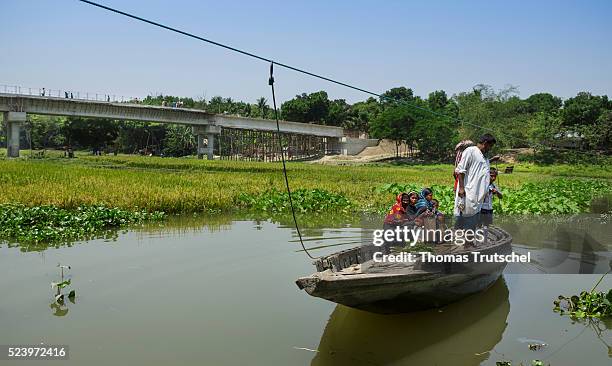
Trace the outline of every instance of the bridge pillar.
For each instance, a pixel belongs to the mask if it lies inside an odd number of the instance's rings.
[[[7,133],[7,157],[19,157],[20,143],[20,130],[23,124],[26,120],[26,112],[4,112],[3,116],[7,127],[6,129]]]
[[[340,138],[334,137],[326,137],[325,140],[325,155],[333,155],[340,154],[341,152],[341,143]]]
[[[213,125],[203,125],[199,126],[193,126],[193,132],[197,137],[198,146],[197,150],[197,154],[199,159],[203,159],[203,156],[206,155],[208,160],[213,160],[213,153],[215,141],[215,137],[220,134],[221,130],[221,126]],[[206,136],[206,142],[203,141]]]

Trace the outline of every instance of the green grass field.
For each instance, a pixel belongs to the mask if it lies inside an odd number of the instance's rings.
[[[19,159],[0,158],[0,203],[20,203],[28,206],[53,205],[63,208],[73,208],[83,205],[102,205],[132,210],[141,209],[171,213],[206,212],[212,210],[233,210],[240,194],[257,195],[271,189],[285,191],[281,163],[268,163],[229,161],[209,161],[190,158],[169,158],[128,156],[124,155],[95,157],[83,153],[72,159],[63,158],[59,152],[53,152],[42,159],[30,158],[25,150]],[[419,186],[453,186],[452,165],[393,166],[382,164],[367,166],[328,166],[296,162],[288,164],[288,174],[292,189],[320,189],[345,196],[359,209],[369,209],[375,207],[387,207],[393,203],[393,194],[376,189],[388,183],[415,184]],[[519,189],[527,183],[538,183],[544,186],[549,182],[578,178],[599,181],[606,187],[612,187],[612,167],[555,165],[542,167],[529,164],[515,164],[514,174],[500,174],[498,182],[502,190]]]

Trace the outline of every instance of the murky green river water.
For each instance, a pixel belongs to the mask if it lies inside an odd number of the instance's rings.
[[[269,220],[227,218],[180,218],[170,220],[165,226],[130,230],[111,240],[98,239],[63,247],[29,252],[22,247],[0,246],[0,344],[65,344],[70,346],[70,360],[56,363],[71,365],[481,365],[495,365],[496,361],[511,360],[513,365],[530,364],[532,359],[540,359],[552,365],[610,365],[612,360],[610,324],[575,323],[552,312],[552,301],[558,294],[574,294],[591,287],[601,275],[545,275],[537,268],[528,274],[513,274],[521,270],[509,268],[500,281],[487,291],[441,309],[402,315],[377,315],[351,309],[309,296],[295,286],[294,281],[299,276],[312,273],[314,268],[299,248],[293,228]],[[327,246],[314,252],[319,255],[350,246],[361,239],[358,219],[335,222],[322,219],[303,230],[309,247]],[[547,224],[508,220],[504,223],[513,233],[518,247],[524,250],[556,242],[571,246],[570,234],[547,235]],[[77,292],[76,300],[58,309],[54,304],[50,283],[59,279],[58,262],[71,265],[72,286]],[[610,249],[610,223],[588,228],[576,235],[583,238],[587,234]],[[527,344],[536,342],[549,344],[542,351],[530,351]],[[0,364],[39,365],[40,361],[0,361]],[[612,288],[612,279],[608,276],[600,285],[602,290]]]

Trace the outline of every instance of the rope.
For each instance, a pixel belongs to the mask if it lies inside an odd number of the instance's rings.
[[[273,71],[274,62],[270,62],[270,71],[269,84],[271,88],[273,104],[275,120],[276,120],[277,131],[281,155],[281,158],[286,188],[288,195],[290,206],[295,228],[297,232],[299,239],[301,245],[305,253],[312,259],[318,259],[317,257],[313,257],[306,248],[304,244],[297,220],[294,207],[292,200],[291,192],[287,173],[282,141],[279,120],[278,112],[276,103],[275,96],[274,80]]]

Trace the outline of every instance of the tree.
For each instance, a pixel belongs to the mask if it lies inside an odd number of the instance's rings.
[[[454,146],[458,140],[458,131],[455,123],[451,119],[443,117],[430,115],[430,116],[416,119],[416,122],[411,132],[413,141],[418,145],[419,155],[429,161],[433,160],[442,161],[448,160],[452,153]]]
[[[168,125],[163,124],[135,121],[120,121],[118,124],[118,133],[117,137],[113,142],[114,151],[128,153],[134,153],[142,149],[151,149],[158,153],[166,136]]]
[[[281,105],[282,117],[283,119],[291,121],[309,123],[307,122],[324,123],[329,114],[330,102],[327,93],[323,91],[308,94],[304,93],[295,97],[295,98],[285,102]]]
[[[532,95],[525,100],[528,106],[529,112],[532,113],[544,112],[545,113],[556,113],[561,108],[562,104],[561,98],[554,96],[549,93],[538,93]]]
[[[594,125],[579,126],[578,131],[583,138],[583,146],[592,149],[601,149],[609,151],[612,149],[612,110],[607,110],[601,114]]]
[[[381,111],[381,107],[378,101],[375,98],[371,97],[363,102],[357,102],[350,107],[349,114],[344,126],[345,129],[367,132],[370,124],[379,114]]]
[[[496,99],[497,96],[494,90],[490,85],[484,84],[478,84],[473,87],[472,93],[476,96],[481,100],[492,100]]]
[[[612,108],[609,104],[608,97],[606,96],[594,96],[587,92],[579,92],[576,97],[570,98],[565,101],[563,109],[563,121],[565,126],[590,125],[594,125],[600,116],[607,110]]]
[[[443,111],[449,103],[449,100],[445,91],[443,90],[438,90],[430,93],[427,100],[429,108],[435,111]]]
[[[401,103],[402,101],[407,102],[411,102],[415,99],[414,94],[412,89],[403,86],[399,87],[395,87],[383,93],[380,102],[384,106],[392,104]]]
[[[33,149],[44,148],[62,148],[65,143],[65,136],[63,133],[65,118],[61,117],[56,117],[37,115],[28,115],[28,120],[26,123],[26,129],[29,140]]]
[[[96,149],[106,146],[111,145],[118,135],[118,126],[116,122],[110,119],[73,117],[68,117],[64,125],[63,132],[66,137],[67,143],[74,146],[84,148],[92,148]]]
[[[532,146],[536,149],[541,146],[552,146],[555,142],[555,137],[560,132],[562,121],[558,113],[549,113],[542,111],[531,114],[529,121],[529,126],[528,135],[529,139],[532,143]]]
[[[329,103],[329,107],[328,114],[324,119],[325,125],[335,126],[346,127],[346,123],[349,117],[350,109],[350,105],[343,99],[336,99],[338,100],[333,100]]]
[[[218,113],[220,114],[225,112],[226,110],[226,104],[224,99],[220,96],[215,96],[213,97],[212,97],[208,104],[207,109],[210,112],[214,113]]]
[[[528,146],[527,139],[527,131],[529,115],[528,110],[528,104],[515,95],[517,91],[516,87],[510,86],[497,92],[487,85],[479,84],[474,87],[472,93],[461,93],[455,97],[458,107],[460,120],[462,124],[460,128],[463,136],[473,140],[485,133],[491,133],[497,136],[498,142],[497,146],[515,147]]]
[[[413,110],[408,105],[393,105],[395,106],[390,106],[381,112],[370,124],[370,130],[369,130],[371,137],[381,139],[389,139],[396,142],[396,156],[399,152],[399,146],[402,141],[410,141],[411,133],[415,123],[415,119],[413,115]]]
[[[256,102],[258,109],[259,109],[261,118],[266,118],[268,114],[269,106],[268,106],[266,98],[262,97],[259,97]]]
[[[165,155],[172,156],[178,156],[176,157],[191,155],[195,154],[197,145],[196,139],[191,130],[188,126],[174,125],[170,125],[168,128],[166,137],[163,142],[164,147],[163,151]]]

